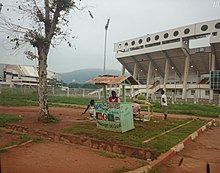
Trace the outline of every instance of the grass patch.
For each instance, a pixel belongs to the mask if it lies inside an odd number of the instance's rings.
[[[42,120],[44,123],[58,123],[60,120],[56,117],[50,114]]]
[[[211,117],[215,118],[219,116],[220,114],[220,107],[207,104],[206,105],[196,104],[184,103],[182,104],[169,104],[168,107],[168,114],[180,114],[189,115],[205,117]],[[160,102],[154,102],[153,105],[154,105],[153,110],[155,112],[161,112]],[[147,110],[147,107],[143,106],[142,105],[142,110]]]
[[[37,91],[29,90],[27,88],[13,89],[2,89],[2,93],[0,95],[0,105],[9,106],[38,106],[38,98]],[[181,114],[199,116],[203,116],[217,118],[220,114],[220,107],[207,104],[205,105],[188,103],[184,103],[182,104],[169,104],[168,107],[168,114]],[[85,97],[75,97],[55,96],[48,96],[48,101],[50,106],[67,107],[75,107],[71,105],[61,105],[64,104],[69,104],[86,105],[90,102],[91,98]],[[153,102],[154,108],[153,107],[154,112],[161,112],[160,102]],[[142,110],[147,110],[147,106],[141,105]],[[132,101],[130,100],[128,99],[128,101]],[[97,98],[96,101],[98,101]]]
[[[24,134],[20,135],[18,140],[12,141],[5,145],[3,148],[6,147],[14,145],[19,145],[26,142],[30,140],[33,140],[33,142],[37,143],[41,141],[40,137],[35,136],[27,134]]]
[[[117,168],[113,170],[113,173],[121,173],[129,171],[129,170],[126,166],[122,166],[122,167]]]
[[[21,116],[8,114],[4,113],[1,113],[0,111],[0,127],[4,127],[4,126],[6,123],[18,121],[23,119]]]
[[[162,169],[159,167],[155,167],[151,169],[148,173],[162,173]]]
[[[135,147],[158,149],[161,152],[165,152],[171,147],[175,145],[182,140],[187,136],[203,125],[204,125],[206,121],[200,120],[195,120],[183,127],[175,130],[167,134],[157,138],[148,143],[144,144],[143,141],[160,134],[175,127],[179,125],[187,122],[192,119],[170,119],[166,121],[157,118],[153,118],[150,122],[143,122],[139,121],[135,122],[135,129],[124,133],[118,133],[104,130],[96,128],[96,124],[88,122],[73,123],[71,127],[64,129],[64,132],[71,133],[77,135],[82,135],[87,136],[101,140],[111,142],[118,143]]]
[[[110,152],[104,151],[99,151],[99,154],[102,156],[109,158],[117,158],[124,159],[125,157],[126,156],[122,155]]]

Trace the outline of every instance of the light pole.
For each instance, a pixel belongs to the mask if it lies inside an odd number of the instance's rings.
[[[3,4],[1,2],[0,5],[0,12],[1,12]]]
[[[103,71],[105,75],[106,69],[106,51],[107,37],[107,32],[110,20],[110,17],[107,21],[106,25],[105,26],[105,39],[104,52],[104,71]]]

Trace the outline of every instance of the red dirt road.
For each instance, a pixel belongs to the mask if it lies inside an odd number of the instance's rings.
[[[86,172],[91,173],[108,173],[113,172],[114,169],[124,166],[127,168],[134,168],[139,166],[144,162],[139,160],[131,158],[120,159],[118,158],[109,158],[101,156],[99,152],[88,148],[76,145],[67,145],[49,142],[45,142],[38,144],[33,144],[13,149],[8,152],[2,154],[2,165],[4,169],[3,173],[14,173],[18,172],[27,173],[31,172],[32,173],[39,172],[43,173],[50,172],[56,173],[65,172],[63,173],[73,172],[82,173]],[[188,144],[182,151],[166,164],[162,166],[164,173],[185,173],[206,172],[206,163],[209,162],[211,171],[211,173],[218,173],[220,169],[220,127],[214,127],[205,132],[194,141]],[[64,108],[57,108],[51,107],[49,112],[62,120],[62,122],[55,124],[42,124],[37,121],[38,113],[38,107],[8,107],[0,106],[0,112],[3,112],[20,115],[24,115],[25,119],[15,123],[28,127],[47,130],[60,131],[65,127],[69,126],[73,121],[87,121],[85,117],[86,115],[81,115],[84,109]],[[169,115],[168,118],[188,118],[191,116],[177,115]],[[179,162],[182,157],[183,159],[182,165],[178,166]],[[156,113],[154,115],[163,118],[163,115]]]
[[[77,145],[68,145],[44,141],[42,143],[36,144],[29,144],[26,146],[19,147],[11,149],[6,152],[1,154],[1,160],[2,172],[7,173],[50,173],[48,172],[57,173],[110,173],[117,169],[122,169],[123,165],[126,168],[133,169],[142,166],[145,161],[133,158],[126,157],[124,158],[119,158],[117,157],[111,158],[101,155],[99,151],[81,146]],[[69,126],[73,121],[89,121],[85,117],[89,115],[81,115],[84,109],[62,108],[58,108],[50,107],[50,113],[61,119],[61,122],[53,124],[54,123],[45,124],[37,122],[38,114],[38,107],[8,107],[0,106],[0,112],[2,112],[24,116],[24,120],[14,123],[35,129],[41,129],[58,132],[64,128]],[[1,133],[1,141],[3,146],[8,143],[11,138],[7,134]],[[110,156],[114,156],[111,153]]]
[[[7,173],[61,173],[109,173],[113,172],[113,170],[122,168],[123,166],[127,168],[134,168],[141,165],[141,161],[136,159],[130,158],[122,158],[124,159],[116,158],[108,158],[100,155],[99,151],[92,150],[88,148],[76,145],[67,145],[56,143],[49,142],[45,141],[45,142],[37,144],[33,144],[26,146],[21,147],[12,149],[7,152],[2,154],[2,172]]]

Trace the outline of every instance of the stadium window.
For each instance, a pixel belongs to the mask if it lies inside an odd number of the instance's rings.
[[[191,29],[187,28],[184,30],[184,34],[189,34],[190,30]]]
[[[220,22],[219,22],[215,24],[215,28],[218,29],[220,29]]]
[[[150,42],[151,38],[149,37],[147,37],[146,41],[149,42]]]
[[[210,91],[209,90],[205,90],[205,95],[208,96],[210,95]]]
[[[194,95],[195,94],[195,90],[191,90],[191,95]]]
[[[159,35],[156,35],[155,38],[155,40],[158,40],[159,39]]]
[[[168,38],[169,34],[167,33],[165,33],[164,36],[165,39]]]
[[[139,39],[139,44],[143,43],[142,42],[142,39]]]
[[[175,37],[179,35],[179,33],[180,32],[176,31],[173,33],[173,37],[174,35]]]
[[[132,46],[135,45],[135,41],[132,41],[131,44]]]
[[[208,25],[203,25],[201,28],[202,31],[206,31],[208,29]]]

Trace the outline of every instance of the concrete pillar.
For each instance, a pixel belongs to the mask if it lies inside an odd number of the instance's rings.
[[[133,75],[133,76],[137,81],[137,64],[134,64]]]
[[[147,79],[146,84],[146,99],[148,99],[149,95],[148,91],[148,87],[149,87],[152,74],[152,64],[150,60],[148,67]]]
[[[185,61],[184,70],[183,85],[182,99],[185,99],[186,101],[187,97],[187,81],[189,69],[189,63],[190,59],[189,56],[186,56]]]
[[[211,57],[211,71],[214,71],[216,68],[216,57],[213,49],[212,48]],[[211,103],[213,100],[213,91],[210,87],[210,93],[209,102]],[[210,83],[211,81],[211,76],[210,77]],[[209,74],[211,75],[211,73]]]
[[[170,60],[166,59],[165,69],[164,78],[164,83],[163,90],[166,91],[166,84],[168,79],[169,73],[169,61]]]
[[[122,75],[125,75],[125,66],[122,66]]]

